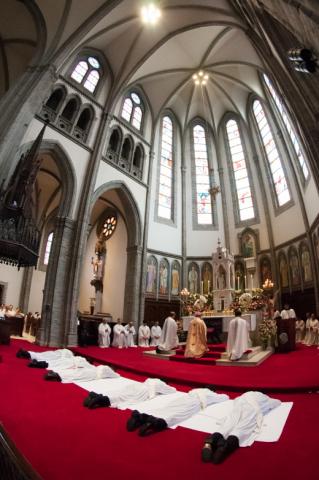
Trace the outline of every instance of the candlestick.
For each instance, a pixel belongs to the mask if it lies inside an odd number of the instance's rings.
[[[251,288],[253,291],[253,276],[251,273]]]
[[[208,279],[208,294],[210,291],[210,282]]]
[[[247,277],[245,274],[244,279],[244,289],[246,289],[247,283]]]
[[[201,293],[203,296],[203,281],[201,281]]]
[[[239,280],[240,282],[240,278],[241,277],[237,276],[237,290],[239,290],[240,285]]]

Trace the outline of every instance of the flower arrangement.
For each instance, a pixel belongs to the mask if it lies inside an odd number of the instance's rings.
[[[186,316],[191,315],[195,312],[202,312],[206,310],[211,310],[213,307],[213,293],[204,294],[194,293],[187,292],[187,295],[181,295],[182,311],[182,315]]]
[[[271,319],[267,317],[263,319],[259,326],[259,336],[263,346],[265,349],[267,346],[270,339],[271,343],[275,344],[275,340],[277,331],[277,327],[275,322]]]
[[[247,292],[240,295],[239,300],[239,306],[240,306],[242,310],[250,310],[253,298],[251,294]]]

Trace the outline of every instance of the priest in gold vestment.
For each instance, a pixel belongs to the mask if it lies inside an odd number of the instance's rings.
[[[187,341],[185,351],[185,357],[194,358],[199,358],[203,356],[208,349],[207,346],[207,330],[206,325],[198,313],[190,323],[187,337]]]

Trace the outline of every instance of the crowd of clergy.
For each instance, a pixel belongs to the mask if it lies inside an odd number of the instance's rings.
[[[114,347],[121,348],[136,347],[136,336],[138,337],[137,342],[140,347],[158,346],[162,334],[162,330],[158,322],[155,322],[151,329],[145,321],[138,329],[138,336],[132,321],[125,325],[122,324],[121,319],[118,319],[112,330],[105,317],[99,325],[98,330],[99,346],[102,348]],[[111,333],[113,338],[111,339]]]
[[[24,318],[23,325],[23,331],[27,334],[35,337],[40,326],[41,320],[41,316],[39,312],[28,312],[27,314],[23,313],[19,307],[15,307],[11,304],[0,304],[0,321],[5,319],[10,321],[10,319],[15,318]]]

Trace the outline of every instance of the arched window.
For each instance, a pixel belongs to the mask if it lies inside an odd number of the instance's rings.
[[[201,225],[207,225],[212,224],[212,212],[211,197],[209,192],[210,188],[208,161],[208,157],[205,128],[198,124],[193,127],[193,145],[194,149],[195,171],[196,193],[196,202],[197,222]]]
[[[65,95],[65,93],[62,88],[56,88],[52,93],[46,103],[46,106],[50,108],[56,112],[58,109]]]
[[[285,174],[282,165],[281,159],[268,122],[261,104],[259,100],[255,100],[253,104],[253,110],[263,143],[269,165],[277,200],[280,207],[288,203],[291,199]]]
[[[73,98],[68,101],[61,114],[61,117],[71,122],[73,120],[78,108],[78,101],[74,98]]]
[[[96,57],[92,56],[88,56],[77,63],[71,74],[71,78],[81,85],[87,90],[92,93],[94,93],[101,77],[101,66],[99,62]]]
[[[267,75],[263,75],[266,84],[273,99],[277,107],[279,113],[286,127],[287,131],[289,135],[294,149],[299,162],[300,167],[303,177],[305,181],[309,178],[309,171],[307,166],[306,161],[302,152],[301,146],[297,137],[296,130],[292,124],[287,112],[286,108],[283,102],[279,97]]]
[[[125,99],[122,110],[121,115],[126,121],[132,124],[137,130],[141,130],[142,121],[143,115],[143,108],[142,103],[140,98],[137,94],[133,92],[128,95]]]
[[[227,122],[226,127],[228,142],[232,164],[234,180],[236,191],[240,221],[245,221],[254,218],[255,216],[251,190],[245,157],[239,130],[237,122],[232,119]]]
[[[44,259],[43,261],[44,265],[48,265],[49,261],[50,254],[53,240],[53,232],[51,232],[48,236],[45,250]]]
[[[168,116],[164,116],[162,121],[161,138],[160,170],[158,201],[158,216],[165,219],[172,219],[172,209],[173,187],[173,125],[171,120]]]
[[[92,110],[91,112],[90,108],[84,108],[81,113],[78,119],[76,126],[77,127],[82,130],[86,132],[89,128],[91,122],[92,114]]]
[[[115,153],[118,153],[120,145],[121,137],[120,131],[116,128],[115,128],[110,136],[109,145],[108,149]]]
[[[139,146],[137,146],[134,153],[133,160],[133,166],[139,169],[142,167],[143,159],[143,152],[141,147]]]

